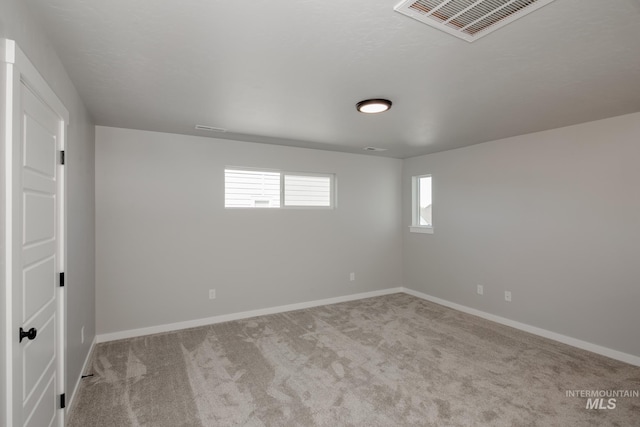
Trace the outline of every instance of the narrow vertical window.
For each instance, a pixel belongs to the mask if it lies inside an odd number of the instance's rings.
[[[433,218],[432,211],[433,207],[432,192],[432,175],[421,175],[412,177],[412,223],[410,229],[411,232],[429,233],[433,233]]]

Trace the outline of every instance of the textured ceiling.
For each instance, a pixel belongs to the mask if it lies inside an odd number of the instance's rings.
[[[640,0],[558,0],[471,44],[399,14],[392,9],[400,0],[255,0],[250,2],[227,0],[27,0],[33,12],[42,22],[80,94],[98,125],[196,135],[360,153],[367,146],[389,149],[376,155],[404,158],[562,126],[640,111]],[[393,109],[381,115],[362,115],[354,109],[358,100],[384,97],[393,101]],[[225,134],[194,130],[197,124],[229,129]]]

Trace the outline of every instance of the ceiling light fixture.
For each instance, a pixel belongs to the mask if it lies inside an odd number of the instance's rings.
[[[391,101],[384,99],[370,99],[368,100],[364,100],[357,103],[356,107],[359,112],[371,114],[384,112],[390,109],[392,105]]]

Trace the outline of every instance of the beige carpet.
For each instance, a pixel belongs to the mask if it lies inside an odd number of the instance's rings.
[[[614,409],[586,409],[587,397],[567,397],[567,390],[640,390],[640,368],[576,349],[403,294],[375,298],[101,344],[96,348],[90,373],[95,375],[83,380],[67,425],[72,427],[103,426],[441,426],[474,425],[517,426],[640,426],[640,398],[617,397]]]

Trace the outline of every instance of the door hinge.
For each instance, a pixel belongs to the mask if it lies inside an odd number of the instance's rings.
[[[64,272],[60,272],[59,275],[59,286],[64,288],[65,284],[64,278],[65,274]]]
[[[65,408],[66,404],[65,399],[65,393],[64,393],[60,395],[60,407],[61,409]]]
[[[60,164],[63,165],[65,164],[65,152],[66,151],[62,150],[60,152]]]

